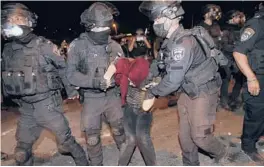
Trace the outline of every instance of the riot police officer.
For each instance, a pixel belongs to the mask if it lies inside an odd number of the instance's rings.
[[[254,161],[264,165],[264,159],[257,151],[256,147],[256,143],[261,136],[263,135],[264,131],[264,71],[264,31],[263,33],[264,25],[264,8],[263,3],[259,5],[259,11],[255,13],[255,16],[251,19],[247,21],[241,32],[240,38],[240,42],[235,47],[233,55],[238,66],[241,71],[247,79],[244,90],[243,95],[245,115],[244,118],[243,131],[241,139],[242,141],[242,150]]]
[[[221,162],[231,155],[229,150],[213,136],[213,123],[215,119],[218,95],[218,91],[221,84],[221,79],[217,71],[218,67],[212,57],[207,57],[198,43],[193,36],[185,36],[181,38],[181,36],[186,31],[179,23],[184,13],[184,11],[179,2],[175,1],[143,1],[139,8],[140,11],[154,21],[153,28],[157,36],[166,38],[162,45],[161,50],[165,58],[166,68],[167,73],[158,85],[149,90],[146,96],[146,100],[151,99],[155,96],[165,96],[181,88],[183,90],[178,101],[178,105],[180,121],[180,128],[179,137],[182,150],[183,162],[184,165],[199,165],[198,148],[200,148],[207,152],[214,157],[216,161]],[[202,78],[204,79],[198,80],[194,78]]]
[[[83,110],[81,114],[81,128],[85,133],[89,158],[91,162],[91,165],[95,165],[99,166],[103,164],[102,144],[100,137],[101,131],[102,117],[106,119],[110,125],[112,130],[113,136],[119,150],[125,141],[125,137],[122,120],[123,114],[121,108],[121,102],[120,97],[115,86],[108,88],[106,81],[103,76],[109,65],[109,62],[119,56],[123,56],[122,47],[110,38],[111,28],[110,30],[113,20],[113,16],[109,7],[106,4],[99,2],[94,3],[81,14],[81,24],[83,24],[85,28],[85,33],[80,34],[79,38],[75,39],[70,45],[68,50],[67,71],[67,77],[70,83],[75,86],[80,88],[80,95],[82,98]],[[109,52],[113,53],[115,50],[119,50],[121,54],[110,54]]]
[[[243,75],[239,70],[234,60],[233,55],[232,55],[235,43],[239,41],[241,25],[243,25],[245,21],[244,18],[244,14],[241,12],[237,10],[232,10],[228,12],[227,11],[226,24],[223,28],[223,38],[222,36],[223,46],[222,51],[229,60],[227,76],[223,79],[222,90],[222,96],[220,96],[226,100],[223,101],[228,101],[228,108],[229,108],[233,111],[238,108],[239,108],[242,103],[241,104],[240,98],[240,94],[243,82]],[[232,74],[235,81],[235,84],[229,99],[228,95],[228,92],[229,84]]]
[[[1,21],[2,35],[10,41],[4,47],[2,58],[2,76],[5,93],[12,98],[12,100],[19,104],[19,110],[21,114],[17,127],[16,135],[17,145],[15,149],[15,158],[17,165],[33,165],[32,147],[35,141],[38,139],[43,128],[51,130],[56,136],[59,147],[59,151],[65,153],[71,153],[75,161],[76,165],[89,165],[85,153],[81,146],[78,144],[72,134],[67,120],[63,114],[62,103],[62,98],[60,93],[61,85],[61,80],[66,84],[70,98],[78,94],[73,87],[69,87],[65,76],[65,69],[66,65],[62,56],[59,56],[57,47],[45,38],[37,36],[32,32],[37,22],[37,15],[31,12],[25,5],[18,3],[9,3],[4,5],[1,11]]]

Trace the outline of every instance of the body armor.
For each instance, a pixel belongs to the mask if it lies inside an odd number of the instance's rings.
[[[168,61],[172,61],[172,55],[169,55],[173,52],[168,48],[173,48],[174,43],[175,43],[182,38],[188,36],[194,36],[197,41],[200,45],[205,55],[205,59],[195,67],[191,68],[186,74],[182,86],[183,90],[192,98],[197,98],[202,90],[208,93],[215,93],[221,85],[221,79],[219,74],[217,71],[220,64],[225,62],[221,62],[222,53],[218,50],[214,48],[214,44],[213,40],[207,32],[206,30],[200,27],[197,27],[190,30],[184,30],[180,35],[176,35],[170,42],[169,40],[167,47],[163,50],[162,50],[165,61],[165,64],[168,64]]]
[[[37,37],[29,43],[24,45],[13,42],[14,43],[8,43],[3,53],[4,55],[4,70],[2,71],[2,75],[5,91],[8,95],[21,96],[25,96],[34,95],[47,92],[51,90],[56,90],[62,88],[62,83],[60,79],[57,71],[53,65],[47,61],[46,62],[44,55],[40,52],[41,45],[45,43],[43,38]]]
[[[80,53],[81,60],[79,61],[78,70],[85,75],[85,74],[91,76],[91,82],[93,78],[102,78],[104,75],[110,63],[110,57],[107,51],[107,45],[94,45],[92,41],[86,33],[84,33],[76,40],[82,40],[84,44],[85,42],[87,47]],[[92,93],[101,93],[102,91],[98,89],[89,89],[81,88],[85,91],[88,91]]]

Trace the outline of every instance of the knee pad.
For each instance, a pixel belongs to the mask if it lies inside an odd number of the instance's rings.
[[[98,145],[98,144],[100,141],[100,136],[98,135],[88,135],[87,140],[88,147],[89,146],[94,146]]]

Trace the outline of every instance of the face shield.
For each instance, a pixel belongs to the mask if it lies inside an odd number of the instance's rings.
[[[21,4],[6,4],[1,11],[1,34],[6,38],[19,37],[32,31],[33,29],[30,27],[35,27],[36,25],[37,15],[33,13],[30,12],[26,7]]]
[[[184,12],[181,6],[180,7],[181,1],[143,1],[139,7],[139,11],[146,16],[152,21],[153,21],[158,18],[162,17],[166,17],[172,19],[183,15],[184,13]]]
[[[23,29],[19,26],[14,24],[8,23],[4,23],[6,24],[1,25],[1,33],[4,37],[9,38],[14,37],[18,37],[23,35]]]

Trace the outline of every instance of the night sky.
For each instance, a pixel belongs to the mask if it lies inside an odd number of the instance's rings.
[[[95,1],[33,1],[19,1],[27,6],[39,16],[38,23],[37,27],[35,28],[35,32],[40,35],[45,36],[51,39],[56,39],[60,40],[65,38],[71,40],[76,37],[84,30],[80,24],[80,17],[81,13],[91,5]],[[254,12],[254,7],[260,2],[254,2],[246,1],[248,2],[238,1],[229,2],[221,1],[205,1],[207,2],[199,1],[186,1],[181,3],[185,11],[184,19],[182,22],[185,27],[189,29],[192,24],[192,17],[193,19],[193,25],[199,22],[201,18],[201,14],[200,13],[201,9],[205,4],[212,3],[220,5],[224,13],[228,11],[233,9],[237,9],[245,12],[248,17],[252,16]],[[145,29],[149,24],[148,19],[138,11],[138,8],[141,2],[142,1],[110,1],[120,10],[120,15],[115,19],[117,23],[118,27],[118,32],[127,33],[134,33],[137,28],[141,28]],[[2,5],[7,2],[1,1]],[[69,28],[73,29],[70,32]],[[46,30],[43,28],[46,27]]]

